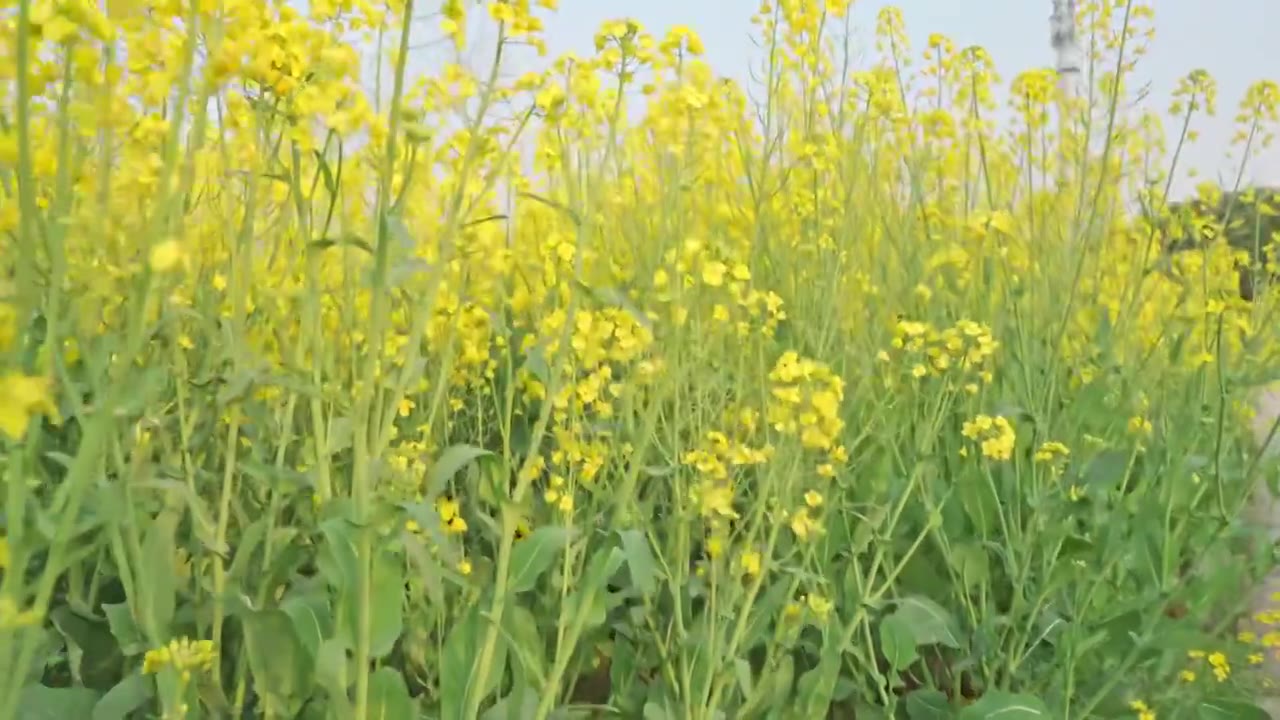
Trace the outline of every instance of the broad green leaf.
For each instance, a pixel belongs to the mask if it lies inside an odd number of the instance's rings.
[[[280,609],[290,617],[296,635],[312,659],[318,657],[319,648],[324,639],[330,636],[333,630],[332,616],[329,605],[329,598],[324,594],[317,592],[310,592],[290,595],[280,604]]]
[[[568,542],[569,534],[565,528],[554,526],[544,526],[538,528],[513,547],[508,586],[511,592],[517,593],[527,591],[535,587],[539,579],[551,566],[563,551]]]
[[[147,579],[137,585],[138,597],[136,604],[140,618],[145,626],[153,625],[162,633],[167,634],[175,613],[176,603],[177,577],[174,551],[175,545],[175,535],[179,520],[179,513],[171,509],[162,510],[152,521],[145,536],[142,551],[142,565],[139,575]]]
[[[541,687],[545,683],[546,671],[546,653],[544,640],[539,632],[536,618],[532,612],[526,608],[518,605],[513,605],[505,610],[502,620],[504,628],[511,644],[510,652],[515,658],[512,668],[514,674],[522,671],[530,687]]]
[[[953,485],[961,505],[974,527],[974,531],[979,538],[989,537],[996,529],[1001,508],[999,500],[993,493],[991,487],[978,473],[960,473]]]
[[[892,670],[901,671],[910,666],[919,659],[914,631],[901,616],[895,614],[884,617],[879,626],[879,634],[881,645],[881,651],[890,664]]]
[[[643,531],[631,529],[619,532],[623,550],[632,580],[637,588],[645,595],[650,595],[656,590],[659,571],[647,537]]]
[[[371,605],[369,616],[371,639],[371,652],[375,658],[381,658],[389,654],[403,631],[404,571],[402,561],[392,553],[383,552],[376,555],[373,562],[370,597]],[[344,630],[347,638],[352,644],[359,635],[359,616],[360,598],[357,585],[353,583],[342,596],[343,611],[346,623]]]
[[[378,554],[374,562],[372,582],[372,610],[371,647],[374,658],[382,658],[390,653],[403,631],[403,610],[405,582],[403,564],[399,558],[389,553]]]
[[[625,561],[625,554],[616,547],[607,547],[596,550],[588,562],[587,569],[583,576],[583,585],[598,591],[603,591],[621,567]]]
[[[245,528],[236,544],[236,548],[227,572],[228,576],[237,581],[244,579],[249,573],[250,563],[260,543],[264,540],[267,530],[271,526],[273,518],[260,517]]]
[[[830,636],[822,647],[820,659],[817,666],[804,673],[798,680],[796,688],[798,696],[803,699],[805,709],[801,717],[812,718],[827,717],[830,710],[843,657],[843,646]]]
[[[446,485],[456,474],[460,470],[468,464],[481,457],[492,455],[491,451],[465,444],[458,444],[445,449],[433,465],[428,473],[426,486],[428,498],[433,499],[442,493]]]
[[[791,702],[792,692],[795,676],[795,664],[793,656],[789,654],[783,654],[773,667],[766,670],[765,674],[772,682],[773,706],[778,708],[785,707]]]
[[[135,487],[142,487],[167,493],[173,498],[181,500],[187,511],[193,533],[208,550],[226,558],[231,553],[226,543],[218,541],[215,521],[204,500],[185,483],[172,480],[153,480],[140,483],[135,483]]]
[[[440,720],[463,720],[467,696],[477,656],[477,632],[479,627],[477,611],[473,606],[460,621],[454,624],[445,641],[440,662]]]
[[[321,522],[320,529],[324,537],[316,561],[321,573],[340,594],[354,591],[358,580],[358,560],[356,539],[357,527],[344,518],[336,517]]]
[[[749,650],[770,641],[772,637],[774,619],[793,594],[792,581],[785,577],[773,581],[758,597],[752,609],[752,616],[748,622],[748,629],[744,635],[743,648]]]
[[[950,559],[966,588],[971,588],[983,586],[988,582],[990,575],[990,566],[988,553],[980,543],[963,543],[954,547]]]
[[[954,618],[943,608],[935,602],[923,596],[912,596],[897,601],[897,607],[892,616],[900,618],[906,627],[911,629],[917,646],[939,644],[958,649],[963,646]]]
[[[1197,717],[1203,720],[1268,720],[1272,717],[1267,711],[1253,704],[1247,702],[1236,700],[1213,699],[1202,701],[1197,708]]]
[[[391,667],[382,667],[369,677],[369,693],[368,716],[369,720],[406,720],[416,717],[416,712],[403,676]]]
[[[78,615],[65,605],[55,608],[50,614],[50,619],[65,641],[70,668],[75,684],[101,691],[109,690],[119,679],[118,667],[122,656],[108,623],[87,619]]]
[[[932,689],[918,689],[905,696],[905,707],[910,720],[949,720],[955,716],[946,695],[940,691]]]
[[[741,658],[735,658],[734,663],[735,677],[740,691],[743,697],[750,697],[754,686],[754,682],[752,670],[749,662]]]
[[[347,649],[343,641],[337,638],[327,638],[322,642],[318,651],[315,673],[315,684],[327,691],[330,703],[343,703],[347,698],[346,692],[350,683],[349,663]]]
[[[1089,494],[1104,497],[1123,483],[1128,473],[1131,455],[1129,451],[1109,449],[1101,452],[1087,463],[1082,472],[1082,481],[1085,485]]]
[[[538,693],[531,688],[520,685],[516,685],[511,692],[482,713],[481,720],[509,720],[513,718],[530,718],[536,715],[538,700]]]
[[[315,660],[310,657],[295,633],[293,624],[288,614],[278,609],[247,612],[243,617],[247,655],[256,690],[276,712],[291,715],[295,714],[310,690],[310,680],[315,668]]]
[[[24,720],[68,720],[72,718],[87,718],[91,717],[100,694],[88,688],[52,688],[42,685],[31,685],[22,689],[18,701],[18,717]]]
[[[648,700],[643,707],[643,720],[673,720],[678,716],[670,711],[667,704],[653,700]]]
[[[1051,716],[1044,702],[1032,696],[996,691],[989,691],[973,704],[961,710],[956,720],[1050,720]]]
[[[152,699],[154,692],[152,681],[140,674],[132,674],[122,680],[97,701],[93,709],[91,720],[126,720],[137,710]]]

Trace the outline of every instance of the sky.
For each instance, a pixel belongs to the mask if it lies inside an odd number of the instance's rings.
[[[1280,81],[1280,51],[1274,50],[1276,28],[1280,27],[1280,0],[1155,0],[1155,38],[1148,54],[1141,60],[1130,87],[1150,86],[1144,103],[1166,112],[1178,80],[1196,67],[1208,70],[1219,84],[1218,117],[1199,120],[1200,141],[1184,151],[1179,167],[1195,167],[1201,175],[1196,181],[1175,175],[1174,196],[1181,196],[1202,179],[1225,178],[1228,185],[1234,182],[1237,164],[1225,157],[1223,149],[1232,137],[1234,112],[1248,85],[1261,77]],[[1054,59],[1049,43],[1050,0],[858,0],[853,11],[855,34],[870,61],[876,13],[891,3],[901,8],[916,54],[922,50],[930,33],[943,33],[959,47],[981,45],[988,51],[1005,81],[1030,68],[1052,66]],[[708,62],[722,75],[746,82],[749,68],[761,51],[753,44],[750,18],[759,0],[560,0],[559,11],[546,19],[546,37],[551,57],[568,50],[590,55],[594,33],[604,20],[626,17],[637,19],[647,30],[659,35],[672,25],[683,24],[696,30],[706,45]],[[1249,161],[1243,183],[1280,184],[1280,145]],[[1166,120],[1166,134],[1176,136],[1177,121]]]

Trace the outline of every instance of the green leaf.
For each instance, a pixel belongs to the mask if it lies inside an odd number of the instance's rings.
[[[359,564],[355,536],[358,530],[353,524],[344,518],[336,517],[324,521],[319,525],[325,541],[321,543],[316,562],[321,572],[333,588],[341,594],[348,591],[353,591],[358,581],[358,568]]]
[[[295,633],[308,654],[313,658],[317,658],[320,646],[324,639],[330,636],[333,630],[333,623],[327,595],[320,592],[309,592],[289,595],[281,604],[280,609],[289,616]]]
[[[25,720],[66,720],[70,718],[84,718],[91,717],[100,695],[89,688],[52,688],[41,685],[32,685],[23,688],[18,699],[18,716]]]
[[[1268,720],[1272,717],[1267,711],[1253,704],[1241,701],[1217,699],[1201,701],[1197,709],[1197,717],[1203,720]]]
[[[402,561],[394,554],[383,552],[375,556],[373,561],[370,600],[372,604],[369,615],[371,639],[371,651],[374,657],[380,659],[390,653],[403,631],[404,569]],[[361,602],[358,591],[357,577],[341,592],[340,599],[345,637],[352,646],[359,635],[359,611]]]
[[[624,553],[616,547],[604,547],[595,551],[588,562],[586,571],[583,576],[583,586],[590,589],[600,591],[605,589],[626,560]]]
[[[893,614],[884,618],[879,625],[879,633],[881,645],[881,650],[893,670],[900,671],[907,668],[919,659],[914,631],[903,617]]]
[[[337,638],[327,638],[321,644],[317,654],[317,660],[315,674],[315,681],[318,686],[328,691],[330,702],[346,700],[349,683],[348,660],[347,649],[343,641]]]
[[[1091,495],[1102,497],[1119,487],[1124,481],[1128,473],[1131,453],[1123,450],[1109,449],[1101,452],[1088,463],[1083,470],[1081,479]]]
[[[627,563],[633,583],[645,595],[649,595],[655,592],[657,587],[658,569],[646,535],[640,530],[624,530],[619,533],[621,540],[623,553]]]
[[[245,528],[236,544],[236,548],[227,572],[228,577],[238,581],[246,578],[249,573],[250,562],[258,546],[264,539],[273,518],[261,517]]]
[[[991,691],[982,696],[978,701],[960,711],[956,720],[1048,720],[1051,716],[1047,707],[1040,699],[1031,696],[997,691]]]
[[[309,656],[296,634],[289,615],[278,609],[248,612],[243,617],[247,654],[256,690],[276,712],[290,716],[295,715],[309,692],[311,678],[315,668],[314,659]]]
[[[402,562],[396,556],[384,552],[375,557],[372,577],[371,650],[373,657],[381,659],[391,652],[403,631],[403,608],[405,581]]]
[[[954,548],[950,559],[961,580],[966,588],[971,588],[983,586],[990,580],[990,565],[988,553],[980,543],[966,543],[958,545]]]
[[[923,596],[911,596],[897,601],[897,607],[892,616],[900,618],[911,630],[917,646],[939,644],[958,649],[963,646],[954,618],[943,608],[935,602]]]
[[[413,702],[403,677],[391,667],[382,667],[369,677],[369,691],[368,718],[372,720],[406,720],[416,716]]]
[[[172,509],[165,509],[154,518],[147,531],[142,547],[142,565],[139,575],[146,578],[146,582],[138,584],[138,614],[144,625],[155,627],[167,636],[176,608],[177,575],[175,571],[175,536],[180,515]]]
[[[973,533],[980,537],[989,537],[995,530],[1001,510],[999,499],[993,493],[990,485],[977,473],[968,472],[959,474],[955,481],[954,486],[961,505],[974,527]]]
[[[772,684],[772,705],[779,708],[787,706],[791,701],[795,675],[795,661],[791,654],[785,654],[779,658],[776,664],[773,668],[766,670],[765,674],[770,680]]]
[[[677,716],[670,711],[666,703],[660,703],[653,700],[648,700],[643,707],[643,720],[671,720]]]
[[[910,720],[950,720],[954,714],[946,695],[940,691],[932,689],[919,689],[908,694],[905,698],[905,707]]]
[[[122,657],[116,640],[111,632],[109,624],[80,617],[66,605],[55,608],[50,614],[50,619],[65,641],[70,668],[75,684],[101,691],[109,690],[119,679],[119,664]]]
[[[755,684],[752,669],[750,663],[746,660],[742,658],[734,658],[734,667],[735,677],[739,690],[743,697],[750,697]]]
[[[122,680],[97,701],[92,712],[92,720],[126,720],[133,713],[151,700],[154,694],[152,681],[140,674],[133,674]]]
[[[212,515],[204,501],[192,488],[185,483],[171,480],[153,480],[147,482],[137,483],[133,486],[163,491],[176,500],[180,498],[188,513],[194,534],[207,549],[226,558],[231,552],[226,543],[218,541],[216,524]]]
[[[538,701],[538,693],[532,688],[516,685],[508,695],[504,697],[489,708],[481,716],[481,720],[509,720],[513,718],[527,718],[536,716]]]
[[[522,671],[529,687],[541,687],[545,684],[546,672],[546,654],[544,641],[539,631],[536,618],[532,612],[525,607],[514,605],[504,611],[502,623],[511,644],[511,650],[517,664],[512,664],[513,672]]]
[[[433,499],[439,496],[443,491],[446,485],[456,474],[460,470],[468,464],[481,457],[493,455],[490,451],[466,444],[458,444],[449,447],[443,451],[428,473],[427,480],[427,498]]]
[[[465,712],[465,705],[477,652],[478,612],[473,606],[461,620],[454,625],[444,644],[440,667],[440,720],[462,720]]]
[[[565,528],[554,526],[541,526],[513,547],[508,586],[511,592],[517,593],[531,590],[568,544],[569,533]]]
[[[817,666],[804,673],[799,679],[796,686],[797,695],[804,699],[805,710],[800,717],[812,718],[827,717],[833,700],[843,656],[843,645],[830,636],[822,646],[821,657]]]

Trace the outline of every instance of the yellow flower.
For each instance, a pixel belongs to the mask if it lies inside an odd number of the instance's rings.
[[[151,269],[159,274],[175,270],[184,259],[183,251],[180,243],[175,240],[168,240],[157,244],[151,250],[149,260]]]
[[[1144,702],[1140,700],[1134,700],[1129,703],[1129,707],[1137,714],[1138,720],[1156,720],[1156,713]]]
[[[173,640],[165,646],[147,651],[144,657],[143,674],[158,673],[166,667],[172,667],[180,673],[184,680],[189,680],[192,672],[206,670],[211,667],[217,655],[213,642],[209,640],[194,640],[184,637]]]
[[[21,610],[12,597],[7,595],[0,595],[0,631],[31,627],[40,623],[43,618],[42,614],[34,609]]]
[[[436,509],[441,521],[442,528],[445,532],[453,534],[464,534],[468,527],[467,523],[460,515],[460,504],[455,500],[448,497],[442,497],[436,500]]]
[[[724,282],[728,269],[724,263],[718,261],[712,261],[703,265],[702,272],[702,279],[705,284],[712,287],[720,287]]]
[[[10,373],[0,377],[0,431],[15,440],[21,439],[26,433],[30,421],[33,416],[42,414],[57,419],[57,409],[52,401],[49,390],[50,383],[46,378],[15,373]]]
[[[817,594],[810,594],[807,599],[807,603],[811,611],[821,620],[826,618],[834,605],[831,601]]]
[[[797,538],[803,541],[808,539],[813,535],[821,533],[821,527],[808,513],[807,508],[801,508],[792,514],[789,524],[790,528]]]

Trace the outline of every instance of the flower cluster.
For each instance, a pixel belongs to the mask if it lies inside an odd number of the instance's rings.
[[[173,640],[165,646],[147,651],[144,656],[143,673],[157,673],[167,667],[171,667],[180,673],[184,680],[189,680],[194,672],[206,671],[211,668],[217,656],[215,646],[212,640],[192,640],[184,637]]]
[[[962,435],[979,445],[982,456],[995,461],[1006,461],[1011,460],[1017,438],[1013,424],[1005,417],[980,414],[972,419],[964,422],[962,428]],[[962,454],[967,454],[967,448],[962,448]]]
[[[962,320],[949,327],[939,330],[929,323],[909,320],[900,320],[896,323],[891,344],[892,352],[883,351],[878,358],[885,363],[896,361],[907,367],[913,378],[940,377],[954,373],[967,392],[976,394],[981,383],[990,383],[993,378],[991,361],[999,345],[987,326],[968,320]]]

